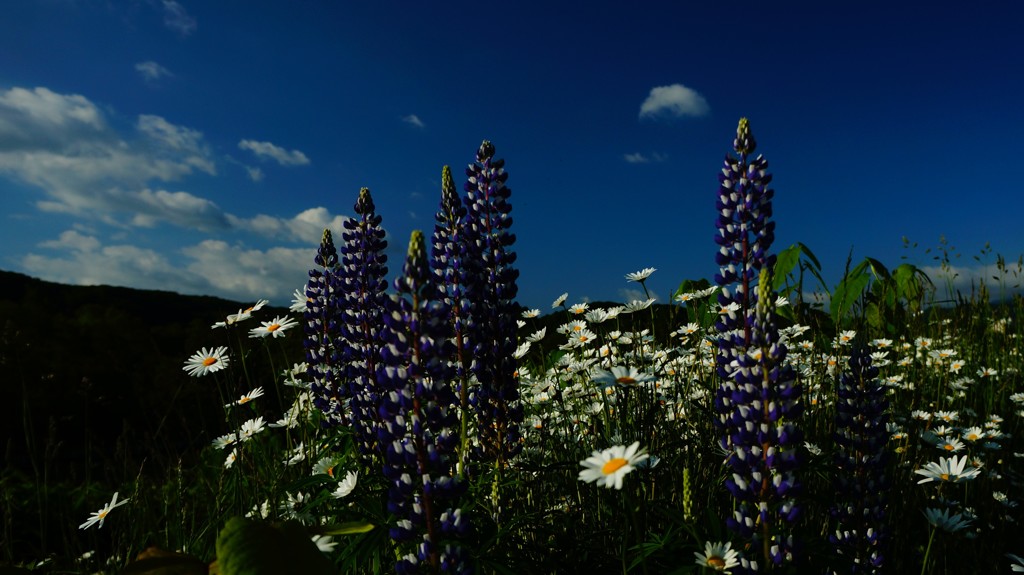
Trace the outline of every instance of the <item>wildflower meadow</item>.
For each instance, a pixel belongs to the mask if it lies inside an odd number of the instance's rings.
[[[1013,288],[1021,270],[1000,258],[999,275],[965,295],[909,263],[845,262],[843,280],[826,286],[824,267],[807,245],[775,246],[772,176],[747,120],[743,118],[704,208],[716,216],[714,241],[705,247],[721,270],[714,278],[682,281],[668,303],[649,296],[651,277],[686,273],[642,267],[622,279],[649,297],[624,303],[576,301],[553,285],[550,310],[519,306],[510,176],[492,143],[484,140],[458,183],[444,166],[435,228],[411,234],[404,261],[387,260],[386,214],[378,214],[370,190],[360,190],[340,238],[327,229],[287,312],[262,299],[246,309],[226,309],[191,356],[180,358],[179,388],[216,390],[218,417],[202,422],[203,449],[153,473],[126,466],[74,479],[3,472],[4,537],[0,573],[265,574],[412,573],[634,573],[638,574],[761,573],[1024,573],[1024,462],[1021,333],[1024,302]],[[61,536],[29,549],[22,543],[55,523]]]

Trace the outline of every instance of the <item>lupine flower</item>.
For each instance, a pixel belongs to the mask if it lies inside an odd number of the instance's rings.
[[[303,343],[306,354],[306,371],[312,380],[310,386],[314,404],[325,417],[325,423],[337,425],[348,423],[346,412],[349,390],[342,377],[342,359],[343,342],[341,330],[341,307],[344,302],[342,295],[338,293],[340,282],[338,278],[339,268],[337,253],[330,230],[325,229],[314,261],[318,268],[310,270],[306,288],[306,307],[303,314],[305,338]]]
[[[886,446],[889,439],[887,408],[885,389],[877,378],[879,369],[873,366],[870,355],[864,349],[855,349],[848,360],[849,372],[844,372],[840,378],[836,411],[835,500],[831,513],[837,529],[829,537],[839,554],[851,558],[852,573],[880,573],[884,558],[886,495],[890,486],[886,472],[888,457]]]
[[[636,468],[638,464],[650,457],[639,448],[639,442],[635,442],[629,446],[617,445],[601,451],[594,450],[591,456],[579,464],[585,468],[579,472],[578,480],[588,482],[596,482],[600,486],[621,490],[624,476]]]
[[[430,263],[439,297],[449,309],[449,319],[452,329],[452,363],[455,371],[454,378],[459,396],[459,409],[464,418],[469,409],[470,387],[470,369],[473,358],[473,305],[472,290],[476,283],[473,273],[473,262],[468,261],[466,226],[467,211],[459,197],[449,166],[444,166],[442,170],[442,197],[439,210],[435,216],[436,221],[432,239],[432,255]],[[464,423],[461,427],[460,442],[464,457],[468,441],[468,427]],[[464,463],[460,461],[460,472]]]
[[[472,301],[471,339],[474,359],[472,370],[478,383],[472,394],[471,401],[477,414],[477,430],[480,442],[479,456],[489,460],[497,460],[499,470],[521,450],[520,434],[523,412],[516,375],[517,362],[513,356],[517,347],[515,298],[519,271],[512,267],[517,256],[511,249],[516,237],[509,230],[512,223],[509,200],[512,191],[505,185],[508,175],[504,168],[504,160],[494,158],[495,148],[489,141],[484,141],[476,153],[476,162],[467,167],[466,199],[466,261],[474,266],[471,271],[476,282],[468,293]]]
[[[416,542],[415,552],[404,555],[395,567],[398,573],[416,573],[420,565],[428,565],[435,571],[464,573],[467,568],[460,548],[446,543],[465,533],[468,526],[454,503],[464,490],[464,484],[453,477],[457,456],[455,449],[459,439],[455,394],[449,384],[454,371],[450,363],[449,310],[439,299],[427,261],[422,232],[416,231],[412,236],[402,276],[395,280],[396,295],[389,299],[389,311],[384,316],[386,328],[383,332],[382,364],[378,376],[382,389],[379,413],[378,441],[383,448],[384,475],[389,485],[388,511],[398,519],[389,532],[398,543]]]
[[[764,157],[748,158],[757,146],[745,118],[740,120],[733,147],[739,158],[727,157],[720,177],[716,242],[720,247],[716,260],[721,267],[714,280],[722,288],[717,297],[721,311],[715,326],[719,334],[717,370],[722,382],[715,398],[716,421],[723,433],[720,445],[730,454],[727,460],[734,474],[725,483],[736,501],[735,515],[727,521],[731,528],[756,547],[765,549],[765,560],[774,565],[793,559],[793,541],[786,524],[794,521],[800,511],[793,496],[800,488],[795,472],[798,465],[797,450],[804,440],[795,422],[802,413],[801,389],[785,359],[787,352],[775,324],[776,295],[770,288],[774,257],[767,254],[774,237],[771,200],[774,193],[768,186],[771,180]]]
[[[382,333],[383,317],[388,298],[386,291],[387,286],[386,247],[385,232],[380,226],[382,219],[376,211],[369,189],[362,188],[354,208],[357,217],[346,220],[337,288],[345,301],[341,306],[342,314],[343,344],[338,352],[338,360],[344,368],[343,376],[348,382],[348,394],[353,422],[360,449],[365,453],[382,452],[383,446],[377,444],[379,417],[377,410],[382,389],[377,380],[378,366],[383,345]]]
[[[228,366],[229,360],[227,353],[227,347],[222,346],[209,349],[205,347],[185,361],[185,365],[183,369],[191,376],[198,377],[221,370]]]
[[[79,529],[86,529],[94,525],[98,525],[101,529],[105,520],[108,515],[112,510],[125,504],[130,500],[128,499],[118,501],[118,493],[115,492],[110,502],[98,511],[92,513],[88,520],[83,523],[79,526]]]

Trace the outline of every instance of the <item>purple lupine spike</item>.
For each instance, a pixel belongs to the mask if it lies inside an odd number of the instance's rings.
[[[474,362],[471,369],[478,382],[471,399],[477,413],[477,430],[480,441],[480,457],[497,462],[500,469],[521,450],[520,431],[523,413],[516,374],[517,366],[514,354],[517,347],[516,322],[514,306],[519,272],[513,266],[517,256],[511,249],[516,237],[509,230],[512,223],[510,198],[511,190],[505,185],[508,175],[504,169],[504,159],[494,159],[495,147],[488,141],[484,141],[477,152],[476,162],[468,166],[465,201],[467,209],[465,231],[467,238],[465,259],[468,275],[475,281],[465,287],[472,300],[472,336]]]
[[[320,269],[309,270],[309,279],[306,286],[307,305],[304,313],[305,349],[308,375],[312,378],[311,388],[314,404],[324,415],[328,425],[346,424],[348,419],[345,411],[349,391],[342,381],[338,359],[335,349],[337,345],[341,345],[340,308],[341,300],[336,292],[338,264],[337,252],[329,229],[325,229],[315,260]]]
[[[888,402],[885,397],[885,388],[877,378],[879,372],[867,350],[860,348],[853,351],[848,362],[849,369],[840,376],[836,409],[835,502],[830,511],[835,529],[828,538],[836,547],[837,553],[850,561],[842,570],[833,566],[832,573],[857,575],[881,573],[884,560],[886,494],[890,486],[886,471],[889,455],[886,447],[890,438],[887,430],[888,414]]]
[[[348,383],[351,416],[359,448],[365,454],[378,452],[381,447],[377,443],[378,414],[376,408],[381,392],[377,379],[378,365],[382,346],[381,329],[387,297],[387,266],[385,231],[380,226],[382,219],[377,213],[369,190],[362,187],[354,207],[357,216],[345,221],[337,289],[344,302],[342,309],[342,331],[345,346],[339,346],[337,362],[345,366],[343,375]]]
[[[719,335],[716,365],[721,382],[714,401],[722,447],[729,453],[728,463],[733,474],[725,483],[736,502],[734,516],[726,521],[734,531],[750,541],[764,558],[764,569],[794,561],[794,545],[789,527],[801,510],[795,498],[802,488],[796,473],[799,464],[798,451],[803,436],[796,422],[802,413],[801,388],[786,361],[787,350],[779,338],[770,273],[775,257],[767,253],[774,238],[771,203],[774,192],[767,186],[771,180],[764,158],[747,159],[757,146],[745,118],[740,120],[734,145],[738,158],[727,157],[719,181],[717,255],[720,314],[716,325]]]
[[[402,276],[395,280],[396,295],[389,299],[389,312],[385,315],[384,346],[378,376],[383,392],[379,406],[381,443],[384,447],[384,475],[389,484],[388,510],[398,519],[390,531],[391,538],[400,543],[416,542],[415,551],[404,555],[396,566],[397,573],[468,573],[461,548],[453,543],[468,530],[468,523],[455,505],[465,486],[455,477],[456,447],[459,441],[455,394],[449,383],[452,376],[449,307],[439,298],[427,260],[422,232],[414,231]]]
[[[444,166],[442,170],[442,196],[432,239],[432,251],[431,264],[440,298],[449,306],[454,354],[453,363],[455,371],[454,379],[458,393],[461,418],[460,435],[460,458],[465,458],[468,439],[468,422],[470,371],[473,359],[471,297],[468,293],[474,282],[469,273],[471,266],[467,264],[465,226],[467,211],[459,197],[449,166]],[[459,462],[460,477],[464,469],[465,459]]]

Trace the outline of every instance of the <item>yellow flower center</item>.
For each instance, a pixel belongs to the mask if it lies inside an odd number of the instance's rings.
[[[585,342],[589,340],[589,338],[585,335],[583,335],[578,338],[580,342]]]
[[[202,365],[208,367],[214,364],[218,361],[217,358],[213,357],[208,357],[203,360]]]
[[[624,376],[616,379],[617,383],[627,385],[636,383],[636,381],[633,377]]]
[[[280,329],[281,325],[276,323],[271,325],[267,326],[267,331],[272,332],[276,331],[276,330]]]
[[[108,515],[109,511],[110,510],[104,509],[99,512],[98,511],[97,517],[101,519],[103,519]]]
[[[726,564],[725,560],[721,558],[716,556],[708,557],[707,562],[708,566],[715,568],[724,568]]]
[[[576,325],[574,327],[573,325],[573,330],[577,332],[582,331],[583,327],[584,326]]]
[[[944,445],[943,448],[948,451],[952,451],[954,450],[954,446],[951,444],[948,443]]]
[[[979,439],[979,436],[975,433],[971,433],[967,436],[966,440],[967,439],[970,441],[975,441]]]
[[[615,472],[624,466],[628,463],[626,459],[622,458],[615,458],[610,460],[603,465],[601,470],[604,475],[609,475]]]
[[[944,481],[949,481],[950,477],[951,476],[947,473],[942,473],[941,475],[940,473],[940,478]]]
[[[326,472],[329,476],[333,478],[334,476],[334,466],[330,466],[326,471]]]

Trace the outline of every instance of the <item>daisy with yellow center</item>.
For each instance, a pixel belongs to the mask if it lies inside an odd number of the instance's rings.
[[[264,395],[264,391],[262,387],[258,387],[254,389],[243,395],[236,401],[225,405],[225,407],[230,407],[234,405],[242,405],[248,403],[253,400]]]
[[[79,526],[79,529],[86,529],[94,525],[98,525],[101,529],[105,520],[105,519],[113,509],[127,503],[129,499],[118,501],[118,493],[115,492],[110,502],[98,511],[91,513],[91,515],[84,523]]]
[[[297,325],[298,322],[286,316],[276,317],[271,321],[267,322],[263,322],[261,327],[250,330],[250,338],[265,337],[269,336],[278,337],[283,337],[285,331]]]
[[[648,455],[641,450],[637,441],[629,446],[617,445],[601,451],[593,451],[591,457],[579,463],[584,469],[580,471],[578,480],[588,482],[597,482],[599,486],[621,489],[624,476],[635,468],[637,464],[647,459]]]
[[[976,478],[981,473],[978,468],[967,466],[968,460],[967,456],[959,457],[955,455],[950,458],[940,457],[940,462],[929,462],[921,469],[914,470],[914,473],[924,476],[924,479],[919,480],[918,484],[934,481],[951,482],[957,482]]]
[[[608,370],[599,370],[595,372],[592,377],[592,381],[603,388],[611,388],[617,386],[630,387],[641,383],[645,383],[655,380],[654,376],[639,371],[632,367],[615,366]]]
[[[736,550],[731,549],[731,542],[727,542],[723,543],[719,542],[714,543],[706,542],[704,554],[695,551],[696,561],[697,565],[719,572],[730,573],[730,569],[739,566],[739,556]]]
[[[198,377],[224,369],[228,364],[227,347],[222,346],[215,348],[203,348],[184,362],[185,364],[183,368],[190,376]]]

